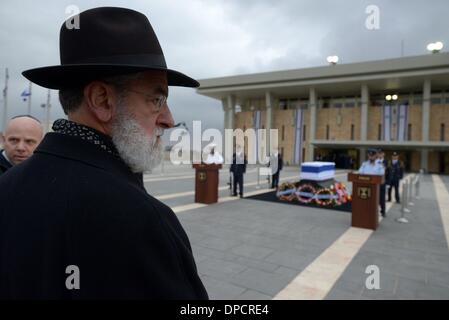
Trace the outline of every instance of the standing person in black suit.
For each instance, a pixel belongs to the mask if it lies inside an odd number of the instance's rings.
[[[378,159],[375,161],[384,167],[385,173],[385,181],[382,185],[381,183],[379,188],[380,192],[379,202],[381,208],[381,212],[380,210],[382,216],[385,217],[386,215],[385,207],[386,207],[385,201],[386,195],[386,174],[387,160],[385,159],[385,155],[383,151],[384,150],[378,149],[378,155],[377,153]]]
[[[272,169],[274,169],[274,173],[272,175],[272,181],[271,188],[278,188],[280,171],[283,169],[283,159],[281,154],[276,152],[275,155],[274,153],[270,159],[269,167],[271,164],[275,164]]]
[[[246,158],[240,146],[236,146],[236,151],[233,155],[233,159],[232,163],[230,167],[230,171],[233,175],[233,196],[237,196],[237,184],[239,187],[239,194],[241,199],[243,196],[243,176],[246,172],[247,159]]]
[[[391,201],[391,192],[394,187],[395,190],[395,199],[397,203],[400,203],[399,186],[400,181],[403,177],[404,171],[404,167],[403,162],[399,160],[399,156],[395,151],[392,156],[392,160],[388,163],[386,177],[387,175],[387,181],[389,185],[388,194],[388,201]]]
[[[143,181],[143,174],[160,164],[163,154],[163,142],[161,138],[164,129],[173,127],[174,121],[167,103],[168,86],[199,87],[197,81],[181,73],[168,69],[159,42],[147,17],[141,13],[126,8],[100,7],[79,13],[81,27],[75,30],[69,29],[63,22],[60,32],[61,65],[28,70],[23,73],[26,78],[41,86],[59,90],[60,102],[68,118],[56,120],[52,127],[54,132],[48,133],[30,158],[8,170],[0,179],[0,299],[154,299],[175,300],[208,299],[208,295],[198,274],[189,239],[177,217],[169,207],[147,193]]]

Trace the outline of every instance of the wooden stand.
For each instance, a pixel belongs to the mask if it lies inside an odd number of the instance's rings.
[[[195,180],[195,202],[209,204],[218,202],[218,192],[219,172],[218,170],[222,168],[222,164],[194,164],[192,167],[196,169]]]
[[[348,181],[353,182],[352,195],[352,219],[351,226],[361,228],[376,230],[378,226],[379,216],[378,210],[379,208],[379,185],[384,183],[384,175],[370,175],[354,173],[348,173]]]

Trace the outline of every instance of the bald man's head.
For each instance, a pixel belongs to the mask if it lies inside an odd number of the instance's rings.
[[[4,146],[7,157],[11,164],[15,165],[29,158],[33,153],[35,149],[41,141],[43,136],[43,132],[42,127],[38,120],[28,116],[19,116],[10,120],[3,134]]]

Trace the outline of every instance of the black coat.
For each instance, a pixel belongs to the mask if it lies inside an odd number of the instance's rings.
[[[232,172],[234,176],[242,176],[246,171],[247,160],[245,156],[242,157],[244,158],[237,159],[236,153],[234,153],[233,156],[233,161],[230,167],[230,172]]]
[[[10,168],[12,167],[12,165],[3,155],[3,150],[0,150],[0,176],[4,173]]]
[[[143,187],[142,175],[133,174],[122,161],[91,143],[78,138],[56,133],[48,133],[31,158],[9,170],[0,179],[0,299],[29,298],[36,299],[86,299],[105,298],[128,299],[208,299],[207,293],[198,275],[188,237],[171,209],[148,194]],[[80,289],[67,290],[65,282],[69,274],[65,274],[68,265],[76,265],[80,272]]]
[[[401,161],[399,161],[395,164],[392,163],[392,161],[389,161],[386,170],[385,178],[387,184],[395,184],[399,182],[403,177],[404,171],[404,167]]]
[[[279,153],[276,158],[274,155],[270,157],[270,162],[269,160],[268,167],[272,166],[271,165],[272,160],[273,162],[277,161],[277,169],[274,173],[273,171],[273,175],[275,174],[279,174],[280,172],[283,168],[283,159],[281,155]]]

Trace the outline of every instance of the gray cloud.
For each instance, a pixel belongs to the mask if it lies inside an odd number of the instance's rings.
[[[0,4],[0,68],[0,86],[3,86],[4,68],[8,67],[10,72],[9,93],[9,117],[25,112],[27,104],[20,99],[20,94],[27,86],[27,80],[20,75],[22,71],[32,67],[59,64],[58,34],[61,23],[66,19],[65,8],[73,3],[83,10],[99,6],[120,6],[135,9],[147,15],[161,42],[169,67],[179,70],[197,78],[216,77],[235,74],[326,65],[325,56],[338,54],[342,63],[397,57],[401,55],[401,40],[404,40],[404,55],[426,54],[426,44],[439,39],[449,46],[449,20],[446,16],[449,8],[447,0],[418,1],[402,0],[373,0],[267,1],[260,0],[232,1],[179,0],[175,1],[86,1],[49,1],[45,3],[28,0],[23,1],[3,0]],[[197,95],[193,89],[172,88],[169,101],[175,121],[186,121],[190,127],[193,120],[203,120],[203,127],[223,128],[223,114],[221,102]],[[380,9],[380,29],[373,31],[365,29],[365,8],[369,5],[377,5]],[[44,111],[38,106],[46,101],[46,89],[33,86],[33,115],[43,118]],[[57,92],[52,92],[52,119],[64,116],[56,99]]]

